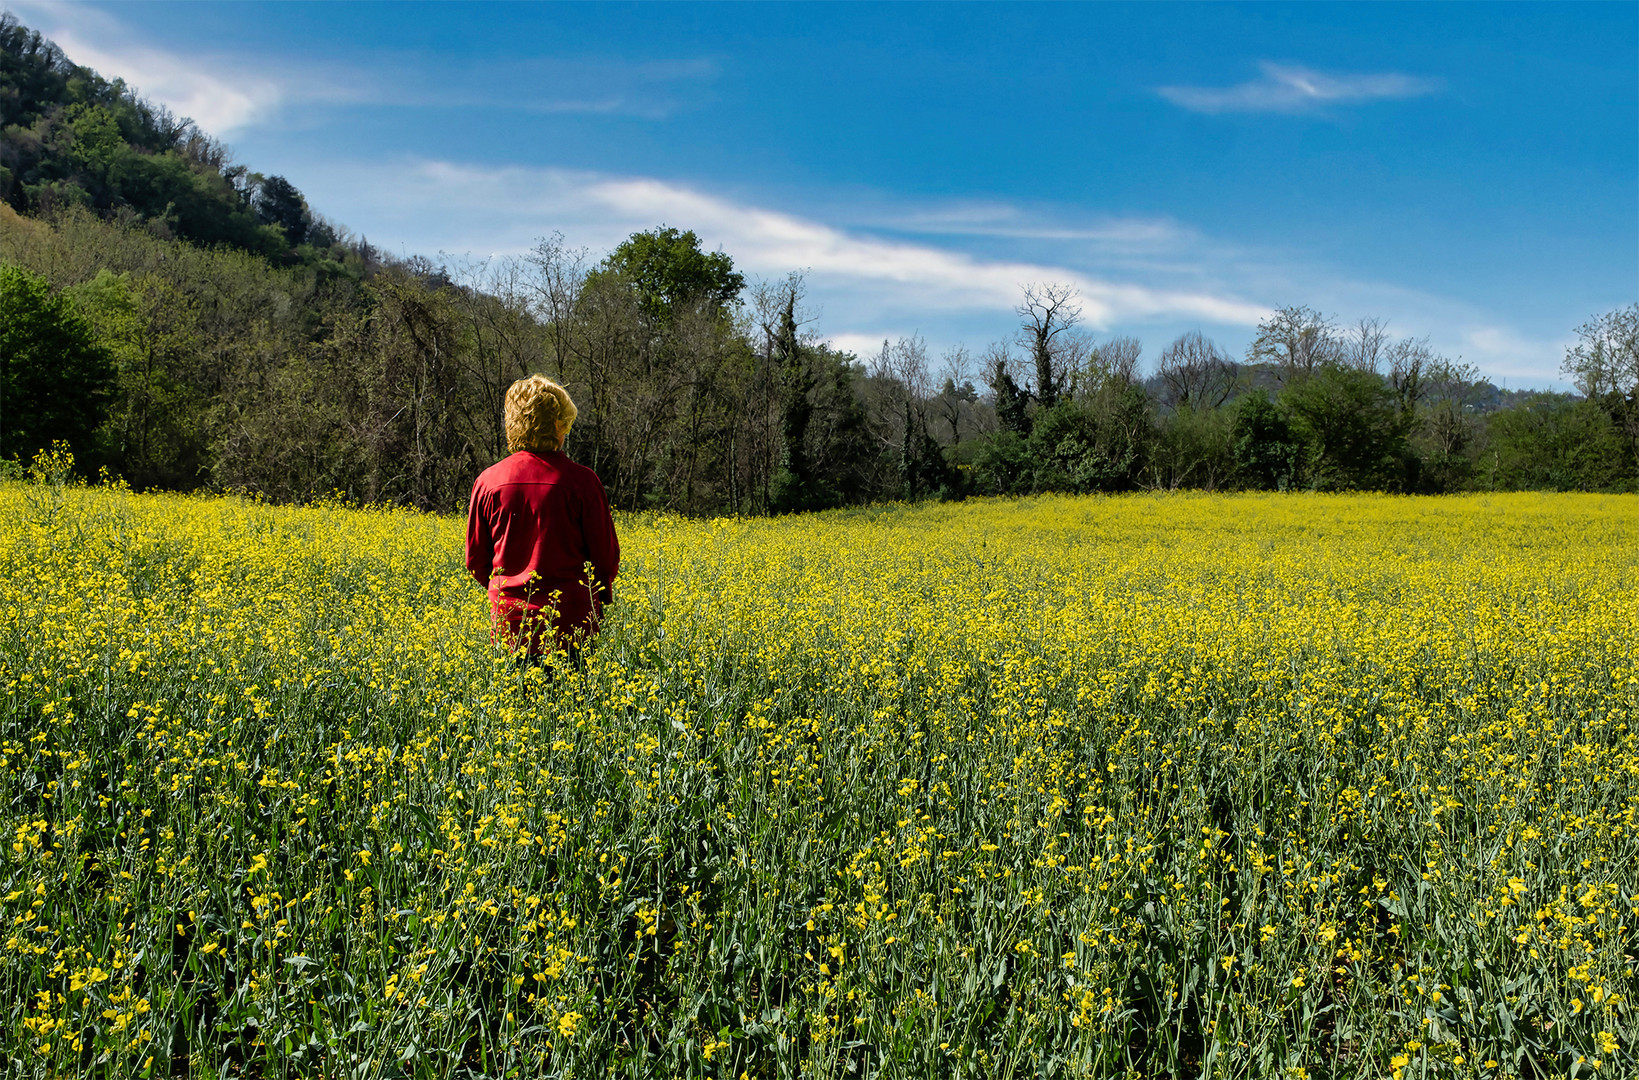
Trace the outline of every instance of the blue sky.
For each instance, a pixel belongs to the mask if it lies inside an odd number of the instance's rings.
[[[1557,367],[1576,326],[1594,313],[1639,300],[1639,4],[982,5],[57,4],[12,0],[8,7],[82,61],[195,118],[255,170],[288,176],[319,211],[393,252],[459,256],[517,253],[552,231],[601,253],[632,231],[661,223],[694,229],[753,276],[805,269],[817,333],[864,352],[884,338],[919,332],[936,354],[960,343],[975,351],[1013,334],[1018,288],[1026,281],[1064,280],[1080,288],[1089,329],[1141,337],[1150,359],[1178,332],[1199,327],[1238,354],[1262,312],[1304,302],[1344,321],[1373,315],[1510,385],[1558,385]]]

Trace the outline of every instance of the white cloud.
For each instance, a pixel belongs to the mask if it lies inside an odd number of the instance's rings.
[[[172,54],[140,47],[128,48],[117,54],[108,53],[72,35],[61,35],[56,41],[72,59],[108,77],[120,76],[143,97],[164,105],[180,116],[191,118],[204,132],[219,136],[229,135],[268,117],[282,102],[284,95],[278,83],[253,77],[230,78],[199,67],[188,67]]]
[[[1491,324],[1462,326],[1447,348],[1472,363],[1493,378],[1505,378],[1533,386],[1548,385],[1561,388],[1569,385],[1558,369],[1574,339],[1570,334],[1558,339],[1530,338],[1509,327]]]
[[[1300,66],[1265,62],[1260,63],[1262,77],[1229,87],[1168,86],[1157,90],[1163,97],[1187,109],[1201,113],[1250,112],[1299,113],[1331,105],[1346,105],[1417,97],[1436,92],[1441,86],[1438,80],[1395,72],[1369,74],[1327,73]]]
[[[877,333],[845,333],[822,335],[835,351],[851,353],[861,360],[869,362],[871,358],[879,354],[884,341],[891,341],[907,335],[897,331]]]
[[[72,61],[91,68],[107,79],[122,78],[141,95],[195,121],[206,132],[220,137],[274,119],[287,106],[361,105],[391,107],[505,109],[547,114],[580,113],[662,119],[688,106],[717,75],[717,64],[705,58],[641,61],[540,57],[487,61],[482,69],[454,66],[440,56],[370,52],[351,58],[346,66],[323,62],[275,66],[258,57],[238,55],[179,54],[142,42],[129,26],[103,9],[51,0],[11,0],[10,6],[24,22],[57,43]],[[573,87],[573,92],[556,97],[542,87]]]
[[[11,7],[21,20],[55,42],[73,62],[89,67],[108,79],[121,78],[143,96],[193,120],[210,135],[225,135],[268,117],[286,96],[278,81],[224,61],[198,57],[187,58],[137,42],[121,22],[99,9],[83,5],[14,0]]]
[[[1078,240],[1032,244],[1030,258],[992,258],[814,220],[668,180],[538,168],[485,168],[444,161],[348,163],[322,160],[289,175],[326,211],[403,253],[517,253],[555,230],[600,255],[635,231],[665,224],[696,230],[708,248],[722,247],[749,274],[771,277],[804,268],[818,320],[813,327],[838,348],[873,356],[883,340],[922,331],[934,353],[965,340],[971,347],[1013,335],[1020,284],[1030,281],[1061,280],[1081,289],[1091,330],[1140,333],[1154,352],[1174,334],[1200,326],[1237,353],[1245,346],[1257,321],[1276,303],[1306,302],[1347,322],[1364,314],[1383,317],[1395,335],[1431,336],[1435,349],[1474,363],[1489,376],[1536,385],[1553,384],[1564,343],[1522,335],[1493,314],[1458,301],[1384,282],[1349,277],[1298,252],[1245,250],[1214,243],[1178,225],[1172,239],[1182,257],[1171,263],[1103,258],[1105,250]],[[1008,220],[1005,204],[994,204],[989,219]],[[1102,257],[1091,262],[1081,256],[1094,247]],[[1054,231],[1051,216],[1042,214],[1043,231]]]
[[[353,163],[323,157],[278,163],[319,209],[400,253],[518,252],[557,229],[600,254],[634,231],[663,223],[694,229],[750,273],[771,276],[805,268],[820,329],[838,346],[869,356],[883,340],[922,330],[934,350],[1010,336],[1021,283],[1058,280],[1080,288],[1090,328],[1139,332],[1156,343],[1198,325],[1238,351],[1269,304],[1305,301],[1348,318],[1365,313],[1392,319],[1397,333],[1431,334],[1436,348],[1474,363],[1490,376],[1539,385],[1556,383],[1565,341],[1513,328],[1493,311],[1377,281],[1350,279],[1340,268],[1314,264],[1300,251],[1236,249],[1167,217],[1101,216],[1065,207],[1024,206],[994,198],[869,208],[871,194],[804,216],[770,209],[755,200],[667,180],[539,168],[485,168],[440,161]],[[425,99],[426,81],[406,74],[424,68],[428,58],[370,54],[364,66],[275,70],[256,57],[180,55],[145,44],[122,20],[99,8],[37,0],[9,0],[11,10],[60,44],[71,58],[130,85],[219,136],[282,118],[299,105],[437,106],[452,101]],[[439,92],[468,86],[458,105],[663,117],[709,89],[717,71],[710,61],[619,62],[536,58],[504,62],[484,78],[438,77]],[[1348,75],[1266,63],[1258,80],[1226,88],[1170,87],[1161,92],[1181,106],[1205,112],[1252,110],[1291,112],[1432,93],[1438,83],[1404,74]],[[518,87],[574,87],[563,98],[510,93]],[[507,102],[482,102],[486,86]]]
[[[375,199],[388,184],[392,201],[410,215],[441,207],[443,226],[468,235],[465,244],[454,235],[440,236],[440,250],[518,250],[539,234],[576,223],[595,246],[608,247],[632,231],[663,223],[694,229],[708,245],[730,251],[739,265],[754,273],[777,274],[801,268],[817,286],[873,291],[880,302],[904,311],[949,311],[971,308],[1011,310],[1024,283],[1052,280],[1070,283],[1080,291],[1087,323],[1100,330],[1119,322],[1173,318],[1251,326],[1268,311],[1265,307],[1230,294],[1114,281],[1060,265],[984,258],[930,245],[891,240],[756,206],[650,177],[619,177],[537,168],[484,169],[447,162],[427,161],[391,167],[391,178],[374,185],[356,173],[338,187],[371,191]]]
[[[1168,252],[1197,239],[1195,232],[1165,217],[1101,216],[1079,221],[1066,221],[1060,212],[1031,212],[1007,203],[988,201],[984,202],[962,202],[915,209],[911,212],[885,215],[875,224],[890,231],[935,236],[976,236],[1023,240],[1088,242],[1113,253],[1146,254]]]

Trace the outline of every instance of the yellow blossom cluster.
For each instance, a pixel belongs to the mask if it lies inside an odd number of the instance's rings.
[[[580,663],[527,664],[491,644],[482,594],[460,567],[461,522],[402,511],[133,494],[117,487],[0,483],[0,995],[6,1075],[519,1076],[1416,1076],[1633,1075],[1639,871],[1639,505],[1632,497],[1530,494],[1439,499],[1308,495],[1071,497],[861,510],[769,520],[620,519],[625,562],[603,635]]]

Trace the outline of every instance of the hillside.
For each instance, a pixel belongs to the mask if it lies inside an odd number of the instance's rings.
[[[142,222],[160,237],[173,237],[204,246],[225,246],[257,254],[279,263],[348,262],[339,231],[310,210],[300,191],[280,176],[264,176],[232,161],[228,148],[188,120],[142,99],[120,79],[109,80],[69,59],[57,46],[7,13],[0,15],[0,199],[22,214],[48,215],[68,207],[83,206],[108,219],[119,217]]]

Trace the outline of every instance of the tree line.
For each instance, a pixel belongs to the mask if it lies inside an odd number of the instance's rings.
[[[701,514],[780,513],[894,499],[1181,488],[1448,491],[1530,488],[1635,491],[1639,476],[1639,305],[1607,313],[1584,325],[1563,366],[1578,393],[1509,393],[1371,317],[1344,324],[1301,305],[1272,313],[1240,359],[1200,333],[1184,334],[1147,358],[1136,338],[1087,334],[1074,291],[1052,283],[1021,284],[1016,335],[975,352],[958,346],[935,358],[919,336],[898,339],[863,357],[830,347],[805,306],[802,275],[749,282],[726,253],[705,251],[695,233],[661,225],[598,255],[546,237],[524,256],[485,260],[392,259],[314,213],[289,181],[247,171],[204,133],[79,66],[7,14],[0,27],[0,458],[17,463],[62,438],[89,469],[106,468],[139,488],[237,490],[287,502],[331,496],[449,511],[461,505],[477,472],[505,453],[501,400],[512,380],[540,370],[565,383],[582,407],[570,450],[601,475],[617,507]]]
[[[239,490],[289,502],[333,495],[447,511],[460,506],[477,472],[506,453],[501,401],[512,380],[540,370],[565,383],[582,407],[570,450],[601,475],[617,507],[703,514],[779,513],[895,499],[1182,488],[1428,492],[1530,488],[1635,491],[1639,475],[1639,304],[1590,320],[1564,362],[1577,394],[1502,392],[1468,367],[1366,318],[1344,326],[1306,307],[1282,308],[1264,321],[1241,359],[1197,331],[1179,336],[1147,363],[1139,340],[1083,333],[1074,291],[1050,283],[1021,288],[1018,333],[975,354],[960,346],[934,358],[920,337],[901,338],[862,358],[826,344],[805,308],[802,276],[748,282],[725,253],[705,251],[694,233],[663,227],[636,234],[599,259],[552,236],[521,257],[476,261],[376,260],[356,280],[226,247],[204,248],[72,206],[43,221],[0,209],[0,456],[19,461],[63,438],[89,468],[105,467],[140,488]]]

